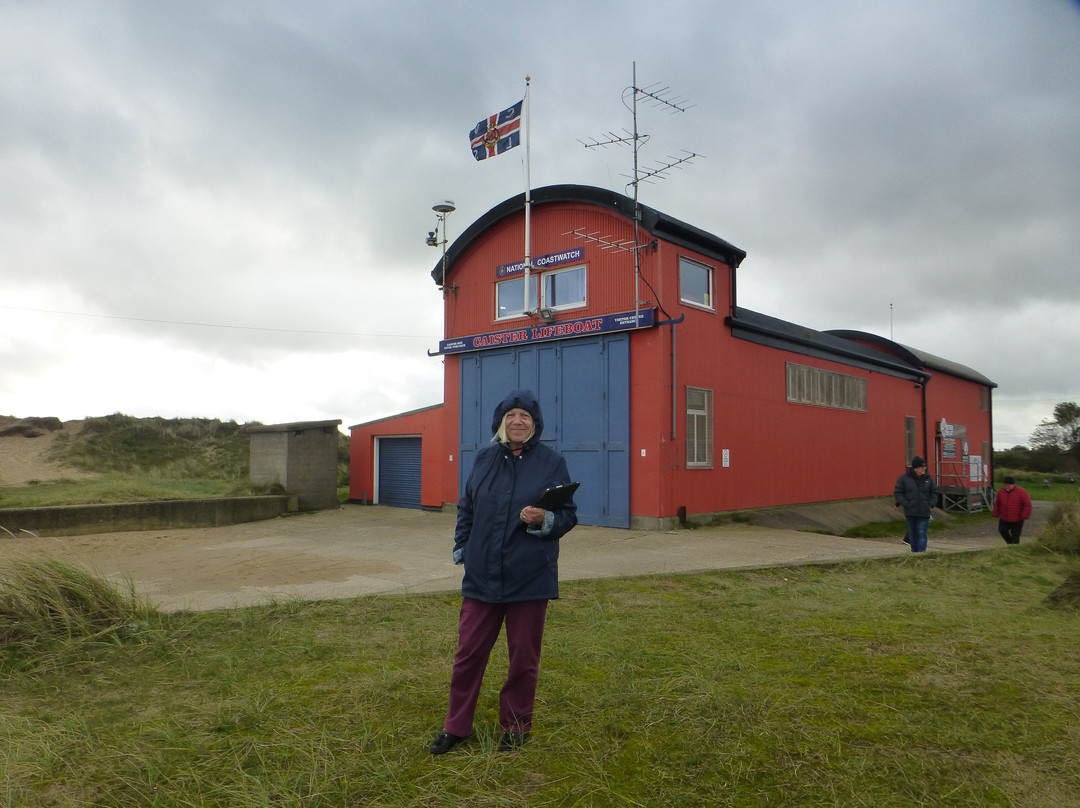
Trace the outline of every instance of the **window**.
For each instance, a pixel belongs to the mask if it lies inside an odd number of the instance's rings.
[[[680,300],[685,303],[713,310],[713,273],[712,268],[680,257],[679,266]]]
[[[586,301],[586,279],[584,266],[570,268],[548,272],[542,275],[543,295],[543,306],[550,308],[568,308],[584,305]]]
[[[530,282],[529,299],[527,307],[524,298],[524,274],[496,283],[496,319],[507,319],[522,316],[526,310],[535,311],[538,307],[536,293],[538,277],[543,291],[540,306],[555,309],[567,309],[582,306],[586,303],[586,278],[585,265],[542,273],[534,272],[529,275]]]
[[[533,310],[537,309],[535,276],[530,274],[530,285],[528,306],[526,306],[524,296],[525,277],[523,275],[497,283],[496,288],[496,319],[505,319],[522,316],[526,310]]]
[[[687,417],[686,438],[687,468],[709,469],[713,467],[712,390],[707,389],[686,387],[686,413]]]
[[[787,384],[787,402],[798,403],[865,412],[867,408],[867,379],[789,362],[786,364]]]

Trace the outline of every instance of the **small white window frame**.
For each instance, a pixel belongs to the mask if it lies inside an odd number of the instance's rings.
[[[713,389],[686,386],[686,469],[714,469]],[[692,398],[703,398],[704,407],[692,406]],[[699,456],[698,445],[704,446],[704,456]]]
[[[679,256],[679,290],[680,300],[683,304],[706,311],[715,312],[715,269],[711,266],[691,259],[684,256]],[[691,297],[687,297],[684,293],[684,273],[687,269],[698,270],[704,272],[707,282],[707,289],[704,302]]]
[[[542,273],[540,282],[542,306],[556,310],[568,310],[586,307],[588,290],[586,264],[582,264],[573,266],[561,268]],[[548,280],[564,273],[581,272],[583,290],[581,300],[575,300],[571,302],[562,304],[552,303],[548,300]]]
[[[510,278],[496,282],[495,287],[494,305],[496,321],[503,321],[520,318],[526,316],[526,309],[520,308],[512,309],[507,305],[507,314],[500,314],[500,291],[512,285],[516,285],[522,287],[514,292],[520,304],[524,306],[524,273]],[[530,310],[536,308],[536,275],[530,274],[529,279],[532,286],[532,294],[530,294]]]

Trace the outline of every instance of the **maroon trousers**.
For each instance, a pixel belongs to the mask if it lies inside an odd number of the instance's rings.
[[[451,734],[463,737],[471,735],[476,705],[490,653],[505,621],[509,663],[507,677],[500,693],[500,727],[504,732],[527,733],[531,729],[541,650],[548,600],[507,603],[489,603],[464,597],[459,618],[459,645],[454,662],[450,687],[449,708],[444,729]]]

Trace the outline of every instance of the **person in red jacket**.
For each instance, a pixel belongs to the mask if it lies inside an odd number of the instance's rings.
[[[1023,488],[1015,484],[1015,479],[1011,476],[1005,476],[1003,482],[1003,489],[998,492],[995,498],[992,514],[999,518],[998,531],[1007,544],[1019,544],[1024,521],[1031,516],[1032,504],[1028,492]]]

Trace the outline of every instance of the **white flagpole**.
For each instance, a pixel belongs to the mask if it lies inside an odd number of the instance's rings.
[[[524,237],[525,241],[524,256],[524,312],[530,312],[529,298],[531,261],[531,193],[530,160],[531,139],[529,129],[531,122],[529,91],[530,78],[527,74],[523,109],[525,134],[525,216]]]

